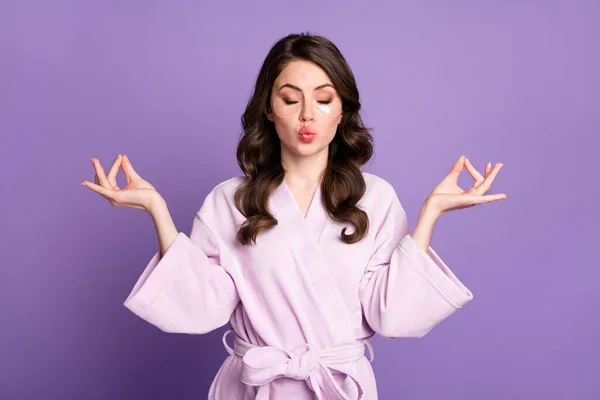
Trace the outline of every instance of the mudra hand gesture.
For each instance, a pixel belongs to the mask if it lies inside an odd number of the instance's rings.
[[[151,207],[155,200],[160,199],[160,195],[152,185],[141,177],[134,169],[127,156],[119,154],[106,176],[103,168],[98,159],[93,158],[92,163],[96,172],[95,177],[95,184],[84,180],[81,184],[95,191],[108,200],[111,205],[116,206],[135,208],[149,212]],[[119,188],[116,181],[117,174],[120,167],[122,167],[127,179],[127,185],[122,189]]]
[[[484,178],[463,154],[459,159],[454,165],[447,176],[436,186],[428,196],[426,201],[432,207],[441,215],[451,211],[472,207],[478,204],[483,203],[506,199],[506,193],[485,195],[503,165],[502,163],[498,163],[492,168],[491,163],[486,164]],[[475,181],[472,187],[465,191],[458,184],[458,177],[465,166]]]

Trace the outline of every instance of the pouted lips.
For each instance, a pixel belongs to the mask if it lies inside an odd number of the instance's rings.
[[[317,133],[310,128],[305,126],[305,127],[300,128],[299,135],[303,142],[308,143],[312,142]]]
[[[309,127],[305,126],[301,128],[299,132],[300,135],[314,135],[317,133]]]

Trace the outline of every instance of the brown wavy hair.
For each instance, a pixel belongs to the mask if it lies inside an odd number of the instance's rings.
[[[244,245],[251,241],[255,242],[259,232],[277,225],[277,221],[268,210],[268,199],[272,192],[282,183],[285,172],[281,164],[281,145],[273,123],[265,116],[270,109],[271,91],[276,78],[289,62],[300,59],[310,61],[321,67],[328,75],[342,100],[342,118],[328,151],[328,162],[321,181],[322,202],[331,218],[336,221],[350,223],[354,228],[354,232],[346,235],[346,227],[341,232],[342,241],[351,244],[360,240],[368,233],[369,223],[367,214],[356,205],[366,191],[366,184],[360,169],[367,163],[373,154],[373,141],[369,129],[365,127],[359,113],[361,108],[358,91],[354,76],[347,62],[337,47],[327,38],[309,33],[289,34],[275,43],[266,57],[257,77],[254,89],[241,118],[242,132],[237,149],[237,161],[246,178],[235,193],[236,208],[247,218],[237,233],[237,240]]]

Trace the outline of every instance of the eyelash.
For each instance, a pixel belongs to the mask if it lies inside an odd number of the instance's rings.
[[[292,105],[298,103],[297,101],[292,101],[286,100],[284,99],[285,104],[288,105]],[[331,100],[326,100],[324,101],[318,101],[319,103],[324,105],[332,103],[331,102]]]

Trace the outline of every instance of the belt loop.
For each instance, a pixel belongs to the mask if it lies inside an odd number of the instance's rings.
[[[372,346],[370,342],[367,338],[363,338],[362,341],[367,347],[369,350],[370,357],[369,360],[371,363],[374,359],[374,351]]]
[[[222,340],[225,348],[227,352],[231,355],[235,354],[234,353],[233,349],[227,344],[226,337],[230,332],[234,332],[233,331],[232,329],[228,329],[224,334]]]

